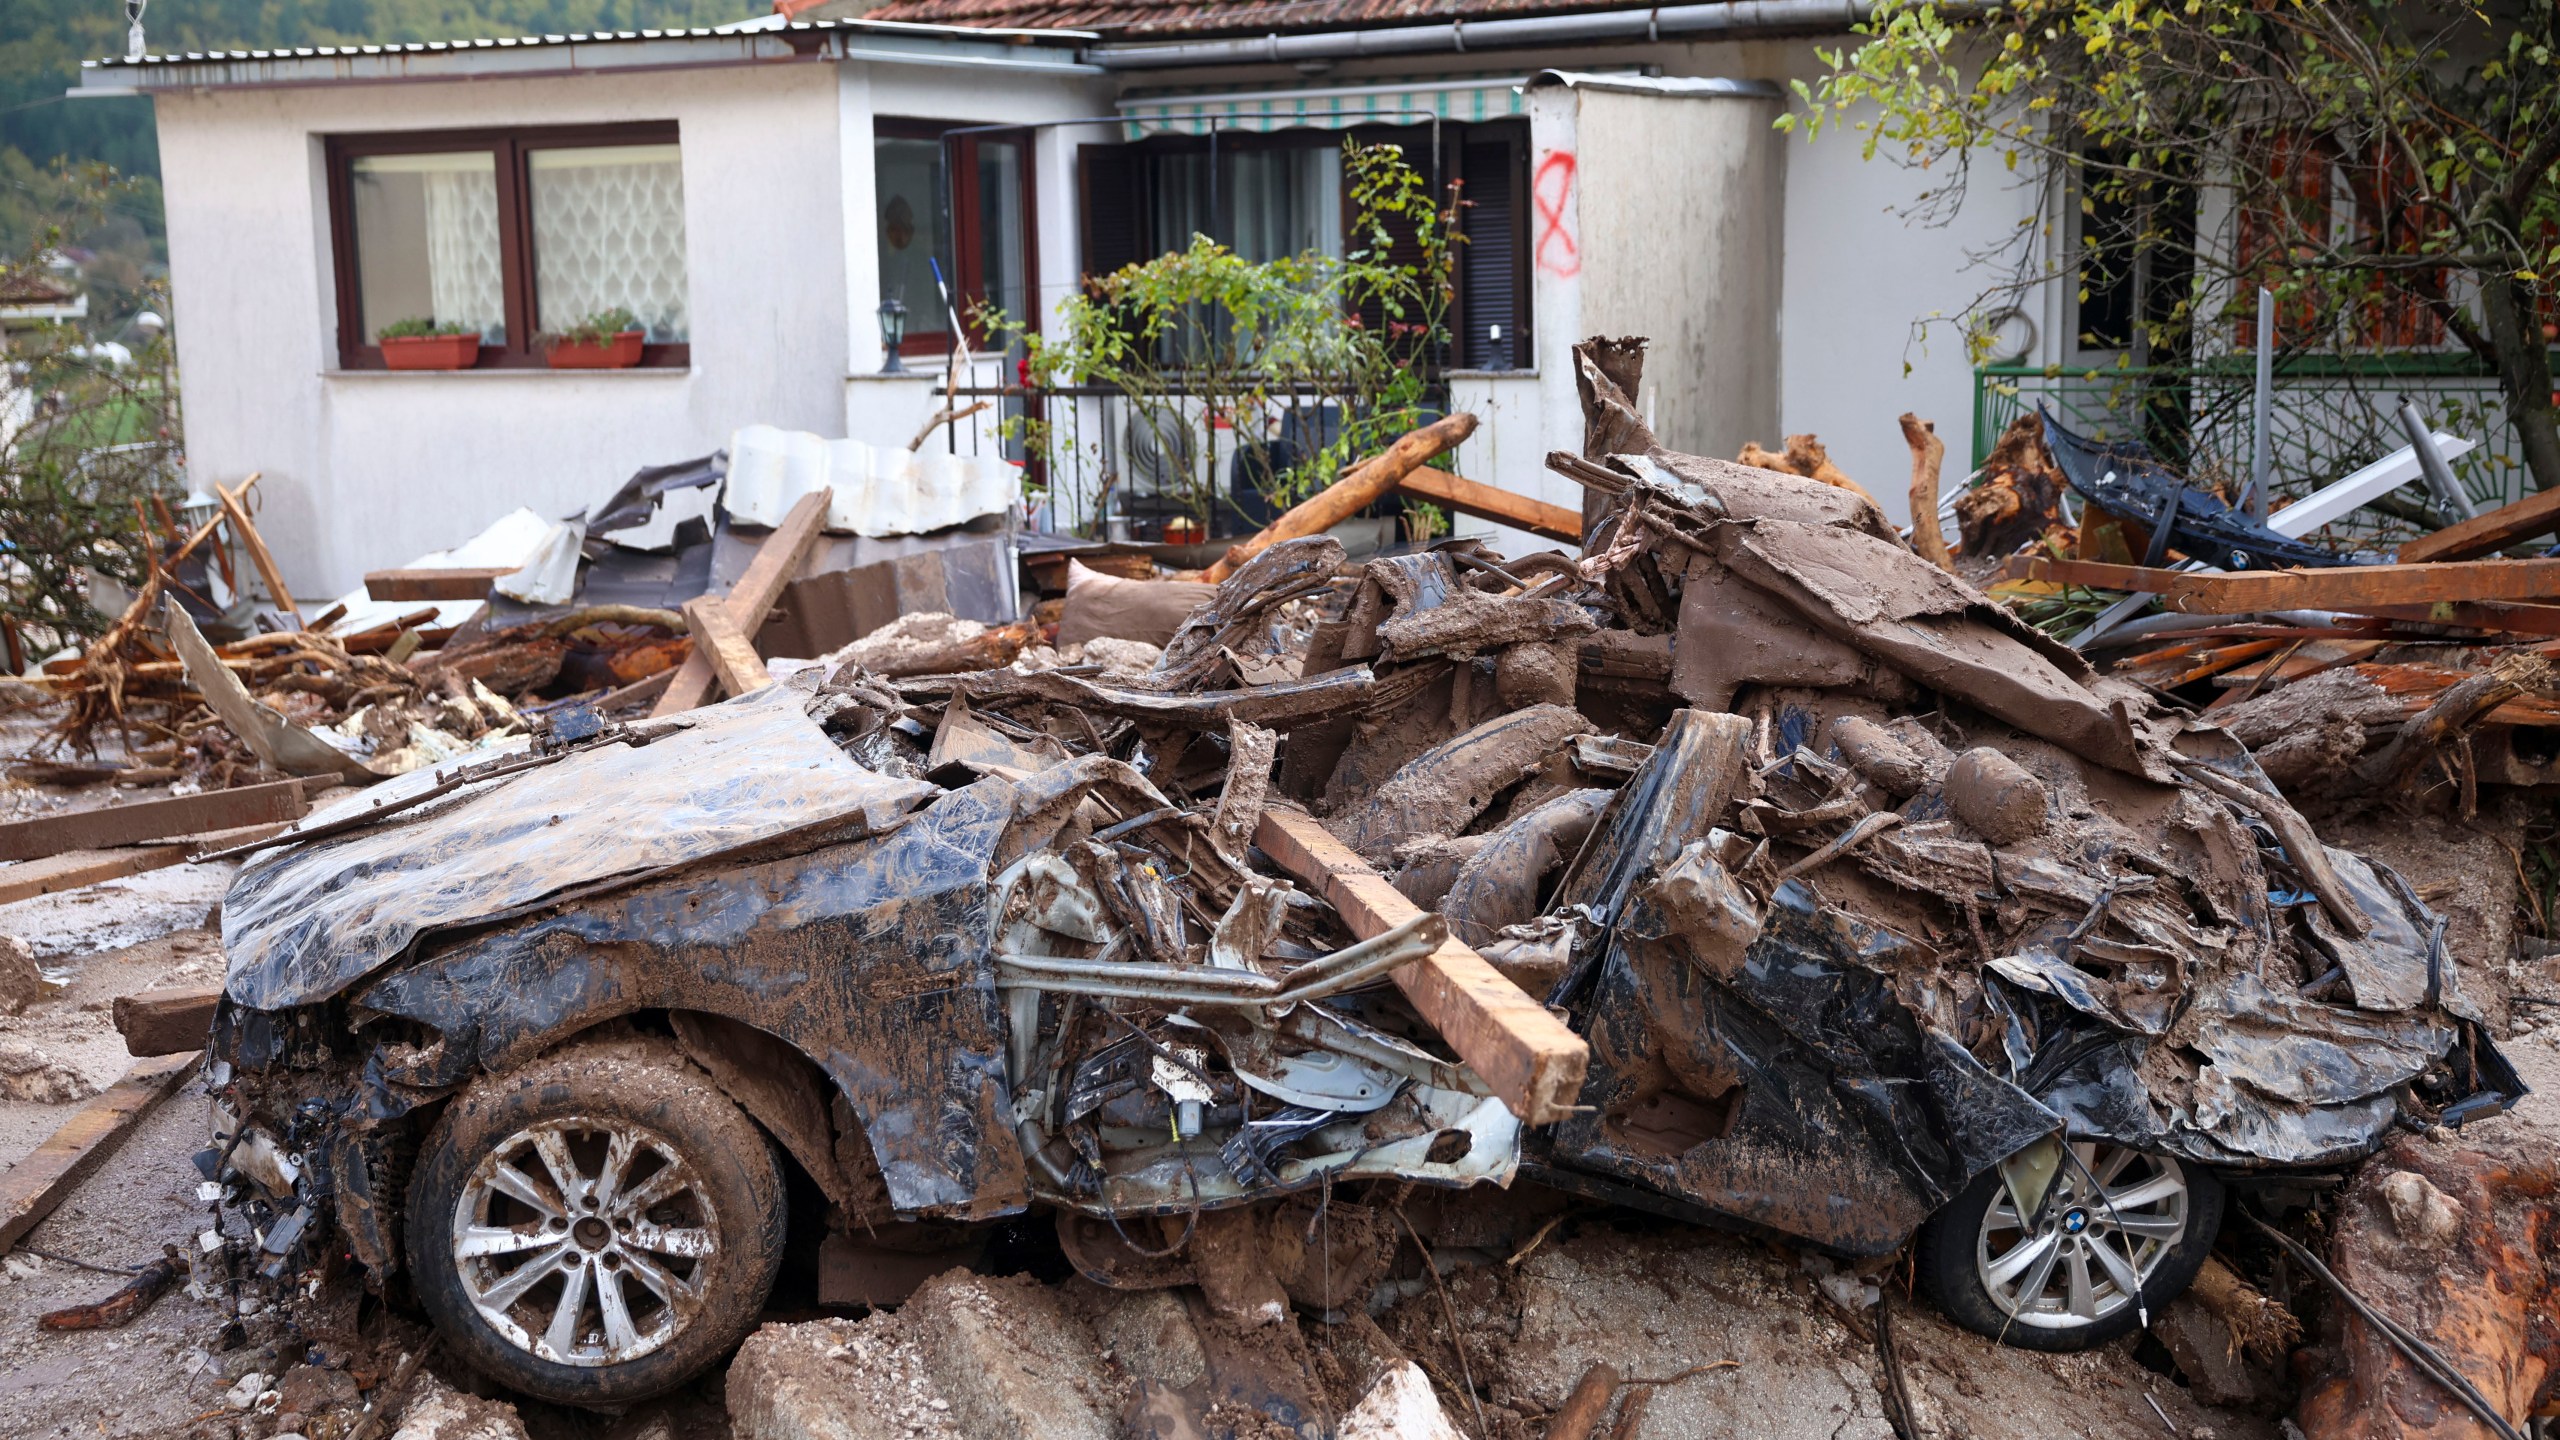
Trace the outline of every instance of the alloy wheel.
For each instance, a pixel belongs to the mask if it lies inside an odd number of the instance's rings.
[[[2045,1202],[2030,1216],[2022,1218],[2005,1188],[1985,1212],[1976,1250],[1980,1279],[1993,1301],[2015,1324],[2061,1330],[2091,1324],[2129,1307],[2188,1229],[2191,1186],[2178,1161],[2106,1143],[2074,1142]]]
[[[592,1367],[625,1363],[655,1351],[673,1339],[698,1310],[709,1268],[718,1263],[718,1221],[707,1189],[682,1155],[663,1137],[626,1121],[566,1119],[535,1124],[508,1137],[480,1159],[456,1202],[451,1253],[466,1296],[486,1322],[513,1345],[552,1363]]]

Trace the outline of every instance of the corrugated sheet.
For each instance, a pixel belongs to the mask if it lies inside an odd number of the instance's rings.
[[[892,0],[864,18],[924,23],[1090,30],[1118,40],[1300,32],[1452,19],[1465,20],[1639,8],[1607,3],[1574,4],[1548,0],[1273,0],[1269,3],[1221,3],[1217,0]]]

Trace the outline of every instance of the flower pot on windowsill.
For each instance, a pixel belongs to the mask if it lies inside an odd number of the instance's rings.
[[[548,364],[554,369],[614,369],[635,367],[640,360],[645,332],[636,329],[618,332],[604,343],[591,344],[563,338],[552,344],[547,351]]]
[[[386,368],[394,370],[450,371],[471,368],[477,362],[481,341],[479,333],[382,337],[378,341]]]

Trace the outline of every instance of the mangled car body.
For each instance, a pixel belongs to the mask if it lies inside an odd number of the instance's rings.
[[[1557,462],[1605,496],[1584,554],[1503,560],[1464,545],[1346,567],[1331,540],[1287,541],[1245,564],[1136,681],[1029,667],[890,682],[824,665],[725,705],[395,781],[338,804],[244,868],[222,916],[232,963],[208,1066],[219,1108],[207,1176],[249,1212],[248,1265],[289,1276],[331,1249],[408,1282],[473,1363],[532,1393],[603,1403],[675,1384],[742,1334],[781,1262],[784,1162],[808,1178],[836,1241],[894,1253],[951,1245],[966,1226],[1045,1206],[1077,1267],[1105,1283],[1226,1286],[1229,1308],[1336,1307],[1377,1271],[1238,1235],[1281,1196],[1364,1181],[1548,1186],[1872,1256],[1920,1239],[1920,1276],[1956,1320],[2019,1343],[2077,1347],[2128,1328],[2183,1287],[2212,1244],[2223,1180],[2325,1167],[2368,1153],[2394,1123],[2494,1111],[2521,1089],[2482,1033],[2437,919],[2388,869],[2323,845],[2229,737],[2117,684],[1909,550],[1860,496],[1653,448],[1607,372],[1588,365],[1596,454]],[[1454,945],[1557,1009],[1589,1046],[1577,1106],[1521,1117],[1388,980]],[[1303,803],[1425,914],[1362,935],[1253,846],[1266,807]],[[1261,1257],[1239,1269],[1188,1258],[1241,1245]]]

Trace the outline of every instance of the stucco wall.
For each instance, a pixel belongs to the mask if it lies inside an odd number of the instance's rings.
[[[813,64],[575,79],[169,94],[157,99],[190,468],[198,478],[230,480],[262,470],[260,524],[298,597],[352,589],[364,572],[462,541],[517,504],[560,516],[600,501],[635,468],[713,450],[739,425],[760,421],[833,433],[840,427],[848,348],[844,219],[839,201],[837,92],[832,67]],[[693,368],[684,372],[335,373],[335,307],[319,137],[335,132],[675,119],[683,153]]]

